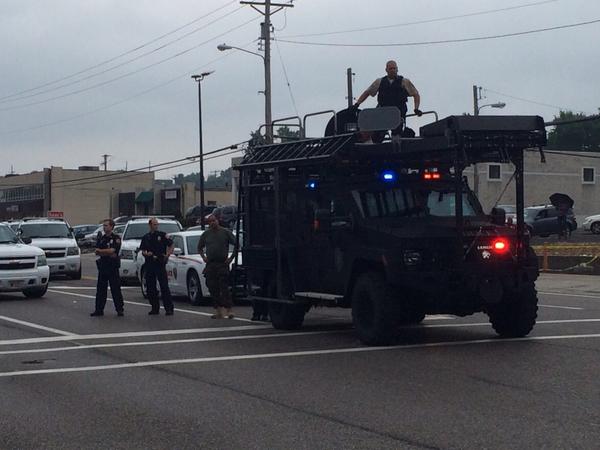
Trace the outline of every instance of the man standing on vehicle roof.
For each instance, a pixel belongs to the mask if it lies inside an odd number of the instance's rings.
[[[234,259],[237,252],[236,239],[232,232],[228,229],[220,226],[217,217],[212,214],[207,217],[207,222],[209,227],[200,237],[198,244],[198,252],[202,258],[206,265],[204,272],[208,289],[213,300],[217,313],[211,317],[217,319],[226,318],[233,319],[232,308],[233,304],[229,287],[229,266]],[[232,255],[228,257],[230,243],[234,248]]]
[[[124,303],[120,283],[119,273],[120,261],[118,255],[121,245],[121,238],[113,232],[115,222],[111,219],[106,219],[103,223],[103,233],[99,231],[97,239],[95,254],[100,257],[95,261],[98,268],[97,290],[96,295],[95,310],[89,315],[93,317],[103,316],[104,312],[104,308],[107,300],[107,291],[109,283],[115,308],[118,316],[124,316]]]
[[[403,121],[407,114],[407,103],[408,97],[413,97],[414,101],[414,112],[419,118],[422,114],[420,108],[420,96],[418,91],[410,80],[402,76],[398,75],[398,67],[395,61],[391,60],[386,63],[386,76],[376,79],[360,96],[353,107],[357,109],[368,97],[377,95],[378,107],[391,106],[399,107]],[[393,130],[393,134],[402,134],[403,123],[397,129]]]
[[[152,315],[159,314],[160,306],[156,284],[157,280],[160,286],[162,300],[166,315],[173,315],[174,309],[170,292],[166,270],[166,265],[169,257],[173,251],[173,241],[162,231],[158,230],[159,224],[157,218],[150,218],[149,223],[150,232],[143,236],[140,246],[141,253],[145,258],[145,279],[148,296],[151,306],[151,311],[147,314]]]

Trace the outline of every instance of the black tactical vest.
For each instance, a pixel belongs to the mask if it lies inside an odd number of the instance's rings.
[[[401,76],[397,76],[396,80],[391,84],[387,76],[384,76],[381,80],[378,92],[378,106],[396,106],[401,110],[402,116],[405,116],[407,112],[407,105],[408,93],[402,85],[403,77]]]

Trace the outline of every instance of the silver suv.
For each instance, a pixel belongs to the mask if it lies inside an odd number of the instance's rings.
[[[46,218],[32,218],[30,219],[23,219],[19,226],[18,233],[21,238],[30,239],[32,244],[44,250],[50,269],[50,275],[66,275],[73,279],[81,279],[81,260],[80,251],[72,230],[67,222],[62,219]]]

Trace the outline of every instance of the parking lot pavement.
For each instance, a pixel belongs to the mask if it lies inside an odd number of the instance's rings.
[[[236,320],[212,320],[210,306],[194,307],[179,299],[174,316],[146,316],[149,307],[137,287],[125,288],[126,316],[117,318],[108,302],[104,318],[89,318],[94,296],[93,280],[54,280],[45,299],[26,299],[19,295],[0,295],[0,388],[4,409],[0,432],[0,447],[125,448],[512,448],[516,447],[593,448],[600,440],[600,383],[597,376],[600,365],[600,287],[594,276],[544,275],[539,279],[539,320],[533,332],[524,339],[498,340],[483,314],[466,317],[429,316],[422,325],[405,329],[400,344],[388,347],[367,347],[360,344],[353,333],[349,311],[323,308],[311,311],[302,330],[280,333],[264,323],[249,322],[250,307],[238,306]]]

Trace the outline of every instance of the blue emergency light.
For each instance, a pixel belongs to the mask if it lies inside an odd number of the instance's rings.
[[[397,179],[397,175],[394,171],[388,170],[381,172],[381,177],[384,182],[392,182],[396,180]]]
[[[309,180],[306,186],[309,189],[313,190],[317,188],[317,181],[313,180]]]

